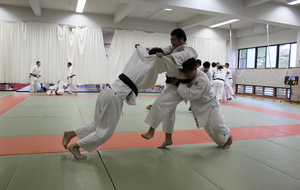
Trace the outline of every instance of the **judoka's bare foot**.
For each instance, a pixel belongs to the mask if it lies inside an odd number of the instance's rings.
[[[79,150],[80,147],[76,144],[78,143],[75,143],[73,144],[69,146],[68,145],[68,150],[73,154],[76,159],[86,159],[86,156],[82,155],[80,151]]]
[[[67,147],[71,139],[75,137],[76,135],[77,134],[73,131],[65,131],[64,134],[63,141],[62,139],[62,144],[67,151]]]
[[[165,139],[164,143],[160,146],[156,148],[164,149],[165,147],[173,144],[172,139],[172,134],[170,133],[165,133]]]
[[[140,135],[145,139],[149,140],[149,139],[153,138],[155,130],[154,128],[150,127],[147,133],[143,134]]]
[[[231,134],[227,141],[221,148],[224,149],[228,149],[231,144],[232,144],[233,140],[232,141],[232,137]]]
[[[145,108],[148,110],[150,110],[152,107],[152,105],[149,105]]]
[[[237,98],[235,94],[232,96],[236,99]]]
[[[167,140],[160,146],[156,148],[158,148],[163,149],[167,147],[165,146],[169,146],[173,144],[172,140],[170,141],[171,140]]]

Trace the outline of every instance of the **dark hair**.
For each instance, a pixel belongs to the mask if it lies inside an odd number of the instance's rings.
[[[182,64],[182,67],[184,68],[180,69],[181,72],[186,73],[190,71],[193,71],[197,65],[197,61],[193,58],[191,58],[187,60]]]
[[[208,68],[210,68],[210,62],[206,61],[203,63],[203,67]]]
[[[225,63],[225,65],[229,67],[229,63]]]
[[[43,87],[43,90],[46,91],[47,91],[46,87]]]
[[[37,61],[36,64],[40,63],[40,61]]]
[[[148,53],[150,54],[148,55],[150,55],[154,54],[159,53],[159,52],[164,54],[163,50],[160,48],[156,48],[158,47],[150,49]]]
[[[72,66],[72,63],[70,62],[68,62],[68,65]]]
[[[185,43],[187,39],[186,36],[185,32],[180,28],[176,28],[178,29],[175,29],[171,32],[171,36],[177,36],[175,37],[179,40],[182,38],[184,38]]]
[[[221,69],[223,69],[223,66],[221,64],[218,68],[218,70]]]
[[[215,67],[216,65],[216,63],[214,62],[212,62],[212,67]]]
[[[198,59],[196,60],[197,64],[199,64],[201,67],[202,61],[200,59]]]

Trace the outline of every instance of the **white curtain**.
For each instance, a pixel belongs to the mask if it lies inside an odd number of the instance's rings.
[[[66,80],[67,70],[67,62],[72,62],[77,75],[77,84],[95,84],[112,83],[123,70],[125,65],[135,50],[134,44],[139,44],[144,47],[165,47],[170,45],[170,34],[156,33],[149,33],[138,31],[115,30],[110,49],[106,58],[103,38],[101,28],[85,27],[83,28],[75,27],[71,29],[67,26],[61,26],[54,24],[23,22],[13,21],[0,21],[0,83],[29,83],[29,75],[30,67],[35,64],[37,60],[41,61],[41,75],[40,82],[47,83],[53,83],[59,80]],[[187,44],[195,48],[198,53],[198,58],[205,61],[225,63],[227,59],[227,48],[225,40],[206,39],[194,37],[188,37]],[[158,78],[156,85],[165,85],[165,75],[161,74]]]
[[[106,58],[102,32],[101,28],[96,28],[86,27],[82,28],[76,27],[70,30],[68,26],[60,26],[56,24],[52,24],[11,21],[0,21],[0,82],[7,83],[29,83],[29,77],[30,67],[36,63],[36,61],[41,61],[41,75],[40,82],[47,83],[53,83],[58,80],[62,80],[66,81],[67,73],[67,63],[72,62],[77,75],[77,84],[97,84],[105,80],[106,64]]]
[[[227,42],[226,40],[210,39],[194,37],[192,37],[192,44],[188,44],[190,45],[195,48],[195,49],[198,53],[198,59],[199,59],[204,63],[205,61],[209,61],[210,63],[215,62],[220,62],[222,65],[226,63],[227,57]]]

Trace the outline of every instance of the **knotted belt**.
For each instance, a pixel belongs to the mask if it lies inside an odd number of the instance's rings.
[[[119,79],[125,83],[126,85],[130,87],[135,94],[137,97],[138,95],[138,90],[136,86],[131,80],[131,79],[126,76],[126,75],[122,73],[122,74],[119,75]]]

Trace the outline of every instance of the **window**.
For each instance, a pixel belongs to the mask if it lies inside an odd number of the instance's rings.
[[[244,93],[244,85],[237,85],[237,93]]]
[[[247,52],[246,51],[248,50],[244,49],[243,50],[239,50],[239,68],[246,68],[246,62]]]
[[[288,98],[288,90],[284,88],[276,88],[276,97],[281,98]]]
[[[253,90],[252,86],[245,86],[245,93],[248,94],[253,94]]]
[[[263,95],[263,87],[259,86],[255,86],[255,93],[253,94],[258,95]]]
[[[247,49],[247,59],[246,68],[255,68],[255,48],[250,48],[252,49]]]
[[[241,49],[239,51],[239,67],[237,68],[279,68],[296,67],[297,59],[296,61],[297,49],[297,43],[285,43],[287,44],[272,45],[267,47],[267,46],[251,48]]]
[[[290,67],[296,67],[296,59],[297,49],[297,45],[298,44],[295,43],[291,44],[291,49],[290,56],[291,54],[290,59]]]
[[[279,48],[279,55],[278,68],[285,68],[289,67],[290,57],[290,46],[291,48],[290,44],[283,44],[285,45],[280,45]]]
[[[273,96],[274,94],[274,88],[269,87],[265,87],[264,90],[264,96]]]
[[[270,46],[268,47],[267,48],[267,53],[266,64],[266,68],[270,68],[270,64],[272,68],[276,67],[277,50],[277,46]]]
[[[257,48],[257,68],[265,68],[266,64],[266,47],[259,47],[261,48]]]

